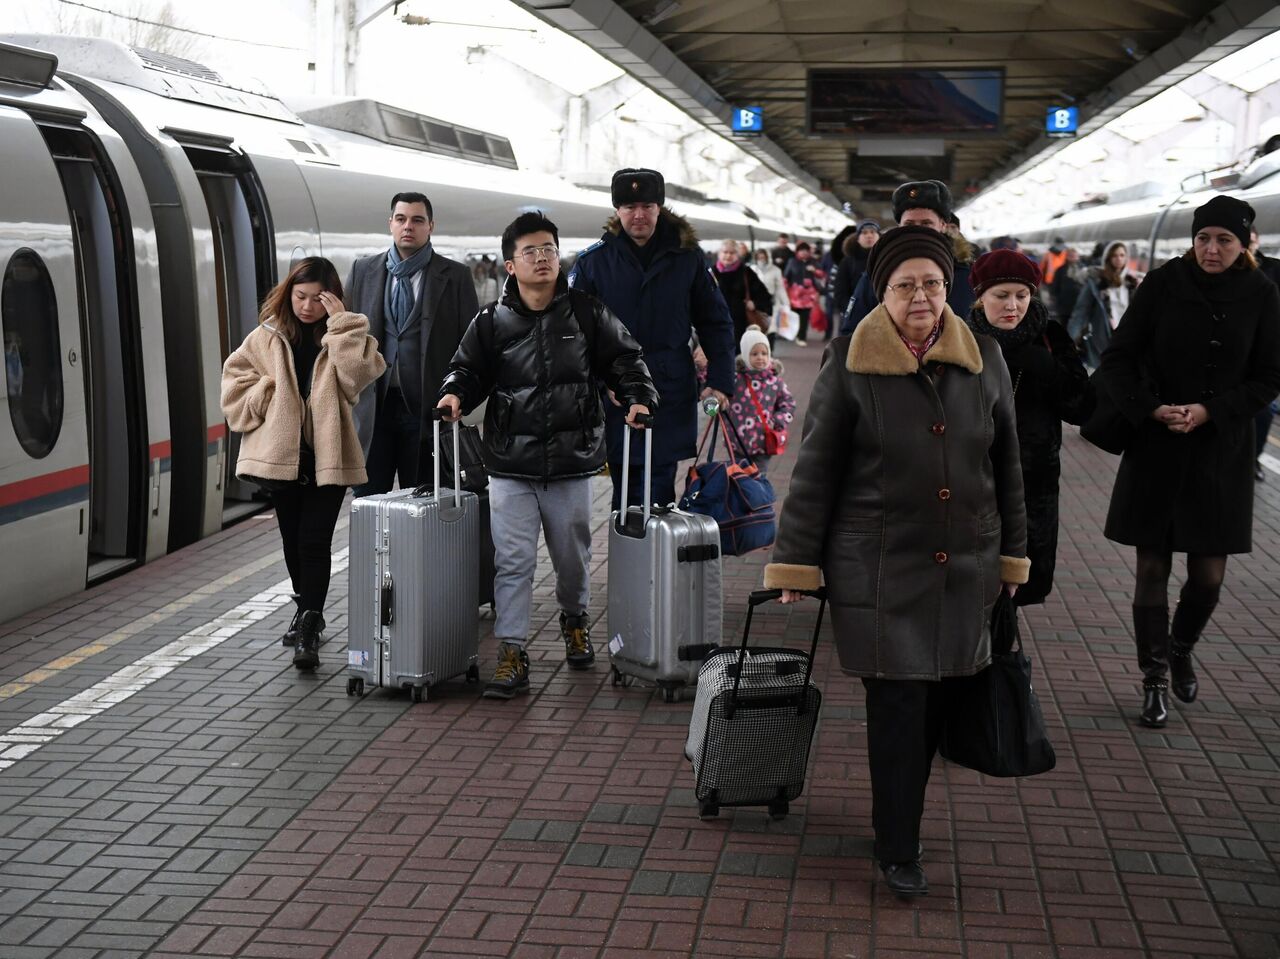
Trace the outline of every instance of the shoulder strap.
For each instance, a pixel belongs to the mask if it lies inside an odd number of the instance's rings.
[[[572,311],[586,341],[588,351],[594,362],[595,324],[595,318],[593,304],[593,298],[583,292],[570,288],[568,294]]]

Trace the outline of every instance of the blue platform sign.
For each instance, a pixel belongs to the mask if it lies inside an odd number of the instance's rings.
[[[1078,130],[1078,108],[1054,106],[1047,109],[1045,132],[1050,138],[1057,138],[1074,137]]]
[[[763,110],[757,106],[734,107],[730,130],[735,133],[759,133],[763,131]]]

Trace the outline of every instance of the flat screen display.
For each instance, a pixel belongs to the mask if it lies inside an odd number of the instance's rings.
[[[861,187],[885,186],[894,187],[904,182],[934,179],[947,182],[952,179],[953,165],[951,156],[863,156],[856,151],[850,151],[848,158],[847,181],[850,185]]]
[[[810,69],[807,78],[807,131],[810,136],[851,137],[862,135],[958,137],[1000,134],[1003,99],[1004,71],[1001,67],[963,69]]]

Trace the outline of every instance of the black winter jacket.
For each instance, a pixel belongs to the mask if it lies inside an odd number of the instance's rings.
[[[1019,606],[1042,603],[1051,591],[1055,572],[1059,521],[1060,452],[1062,441],[1062,421],[1078,425],[1087,419],[1093,408],[1093,396],[1084,364],[1063,325],[1047,318],[1044,303],[1033,298],[1029,307],[1045,325],[1044,334],[1028,343],[1000,347],[1013,385],[1027,524],[1027,555],[1031,562],[1030,580],[1019,589],[1013,601]],[[972,314],[975,318],[982,312],[982,303],[975,303]]]
[[[1141,547],[1216,555],[1251,551],[1254,449],[1253,417],[1280,392],[1280,292],[1259,270],[1229,271],[1214,278],[1204,274],[1194,262],[1180,257],[1147,274],[1110,341],[1095,379],[1137,431],[1120,463],[1104,532],[1113,541]],[[1149,416],[1160,404],[1187,405],[1198,403],[1205,405],[1211,420],[1187,434],[1174,433]]]
[[[598,299],[569,288],[562,274],[550,308],[535,313],[523,305],[515,279],[507,278],[498,303],[481,311],[470,324],[453,358],[440,394],[458,395],[463,412],[468,412],[489,396],[485,420],[483,457],[487,471],[496,476],[535,480],[577,478],[596,474],[605,463],[605,423],[598,382],[603,381],[623,405],[640,404],[656,410],[657,396],[639,346],[619,320]]]

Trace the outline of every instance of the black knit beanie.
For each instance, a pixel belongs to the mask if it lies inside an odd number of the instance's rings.
[[[955,262],[950,238],[930,228],[921,226],[901,226],[884,232],[869,254],[867,269],[877,298],[883,300],[890,276],[905,261],[915,258],[924,258],[932,260],[940,267],[949,287],[954,278]]]
[[[1225,195],[1217,195],[1194,211],[1192,230],[1192,238],[1205,227],[1214,226],[1227,230],[1239,238],[1242,246],[1248,248],[1251,230],[1255,219],[1255,212],[1251,205],[1239,199]]]

